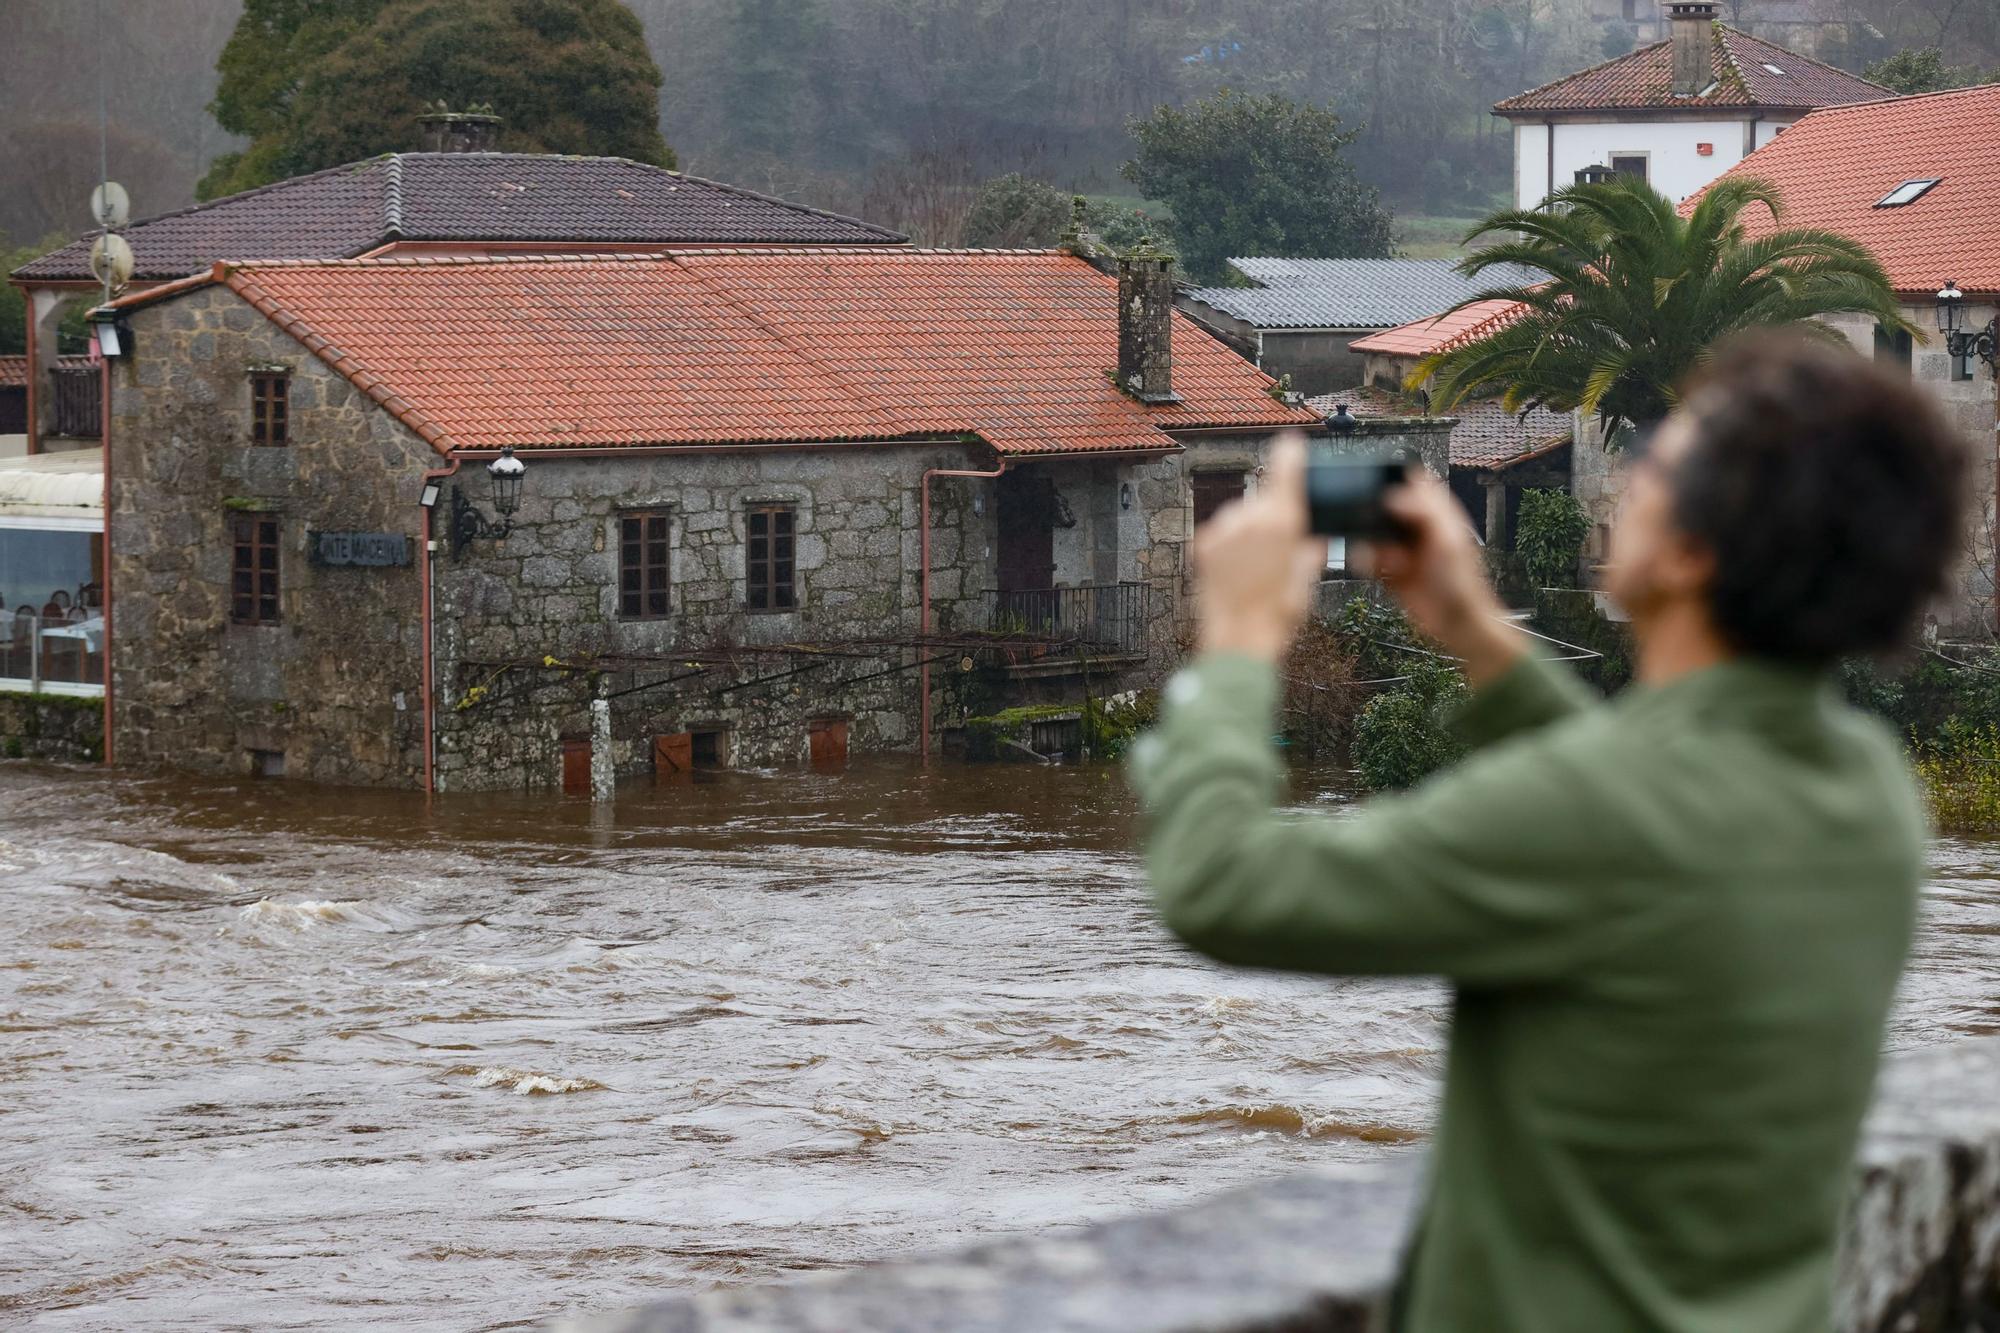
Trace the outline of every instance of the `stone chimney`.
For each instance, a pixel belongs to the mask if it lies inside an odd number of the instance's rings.
[[[422,134],[422,151],[463,153],[495,151],[498,133],[502,120],[488,104],[479,104],[458,112],[451,111],[441,99],[417,118]]]
[[[1670,21],[1672,57],[1672,94],[1677,97],[1696,97],[1717,80],[1714,70],[1714,30],[1718,7],[1714,0],[1671,0],[1667,7]]]
[[[1145,237],[1133,251],[1118,258],[1119,300],[1119,343],[1118,376],[1120,387],[1144,403],[1172,403],[1181,401],[1172,388],[1171,332],[1174,291],[1171,270],[1173,259]]]

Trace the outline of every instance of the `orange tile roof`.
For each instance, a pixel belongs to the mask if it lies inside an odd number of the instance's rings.
[[[1176,311],[1172,369],[1180,404],[1144,407],[1110,382],[1117,359],[1117,280],[1061,252],[799,248],[683,251],[671,255],[289,262],[218,265],[206,281],[226,284],[441,450],[874,440],[976,434],[1004,454],[1168,449],[1176,428],[1309,425],[1318,419],[1269,396],[1273,382]],[[159,288],[120,300],[121,307],[163,299]]]
[[[1712,48],[1715,84],[1699,96],[1676,96],[1672,90],[1672,41],[1661,41],[1496,103],[1494,113],[1504,116],[1529,116],[1554,111],[1704,111],[1716,108],[1799,110],[1878,99],[1890,91],[1859,77],[1718,23]]]
[[[1981,87],[1815,111],[1723,175],[1761,179],[1776,186],[1783,199],[1782,217],[1774,221],[1767,210],[1753,207],[1743,219],[1750,236],[1764,235],[1781,226],[1829,229],[1864,244],[1877,256],[1900,294],[1932,295],[1946,278],[1955,279],[1967,293],[2000,294],[2000,83]],[[1904,181],[1937,177],[1940,182],[1913,203],[1881,209],[1875,205]],[[1701,193],[1681,204],[1682,213],[1691,212]]]
[[[1485,336],[1510,321],[1521,307],[1517,301],[1488,300],[1475,302],[1455,310],[1369,335],[1349,343],[1350,349],[1357,352],[1421,358]]]

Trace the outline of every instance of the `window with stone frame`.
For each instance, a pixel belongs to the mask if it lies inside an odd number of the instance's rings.
[[[747,511],[746,604],[751,611],[791,611],[796,607],[795,510],[791,505],[754,505]]]
[[[288,441],[289,409],[289,374],[282,372],[258,371],[251,375],[251,439],[253,444],[263,446],[285,446]]]
[[[279,596],[280,582],[280,523],[277,516],[265,512],[232,515],[232,548],[231,622],[244,625],[274,625],[280,622]]]
[[[670,613],[670,510],[624,511],[619,514],[619,577],[620,617],[631,620],[661,619]]]

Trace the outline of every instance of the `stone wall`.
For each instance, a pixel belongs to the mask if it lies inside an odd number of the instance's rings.
[[[96,762],[102,759],[103,715],[102,698],[0,691],[0,757]]]
[[[559,782],[562,741],[589,735],[589,700],[599,691],[613,696],[614,767],[623,774],[650,768],[653,736],[698,730],[726,732],[729,761],[740,766],[803,762],[810,723],[819,717],[844,720],[855,751],[910,749],[917,739],[917,651],[914,647],[822,660],[758,653],[757,648],[910,637],[919,627],[921,477],[928,468],[985,468],[984,451],[969,445],[878,445],[713,453],[529,458],[520,511],[506,540],[480,539],[438,562],[436,607],[440,704],[438,771],[441,788],[536,786]],[[932,484],[932,589],[936,629],[983,629],[993,565],[991,485],[987,479],[936,478]],[[662,619],[625,619],[620,615],[618,533],[621,514],[664,511],[669,531],[670,614]],[[747,610],[747,510],[756,504],[788,504],[795,514],[796,609],[784,613]],[[740,664],[697,673],[675,652],[741,648]],[[469,462],[454,481],[489,514],[483,465]],[[551,658],[606,668],[593,674],[527,666]],[[741,688],[756,677],[795,671],[764,686]]]
[[[132,312],[134,355],[112,362],[111,487],[114,720],[117,760],[226,773],[269,771],[330,783],[414,786],[421,778],[420,593],[415,567],[318,567],[307,560],[308,530],[417,534],[420,473],[438,461],[431,449],[232,292],[212,287]],[[250,512],[275,514],[281,526],[281,621],[274,626],[230,623],[231,519]],[[289,443],[283,448],[250,444],[250,375],[263,366],[290,370]]]
[[[1419,1154],[1402,1153],[1372,1164],[1279,1178],[1180,1209],[775,1285],[684,1295],[624,1314],[557,1321],[555,1333],[908,1333],[943,1329],[973,1333],[1059,1328],[1069,1333],[1382,1333],[1388,1294],[1422,1186]],[[1861,1144],[1836,1296],[1836,1333],[1982,1333],[2000,1327],[2000,1040],[1988,1039],[1892,1058]]]

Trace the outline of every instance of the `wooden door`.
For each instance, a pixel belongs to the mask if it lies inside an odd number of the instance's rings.
[[[996,523],[998,530],[998,587],[1001,592],[1041,591],[1054,587],[1054,533],[1055,493],[1053,480],[1044,472],[1031,469],[1004,473],[997,484]]]
[[[591,769],[592,747],[590,740],[582,738],[563,739],[561,752],[562,772],[562,790],[567,795],[587,795],[591,793]]]
[[[655,735],[653,752],[656,778],[685,777],[693,772],[693,733],[683,733]]]
[[[808,728],[810,762],[813,767],[837,767],[845,764],[848,756],[848,722],[843,719],[821,718],[809,720]]]

